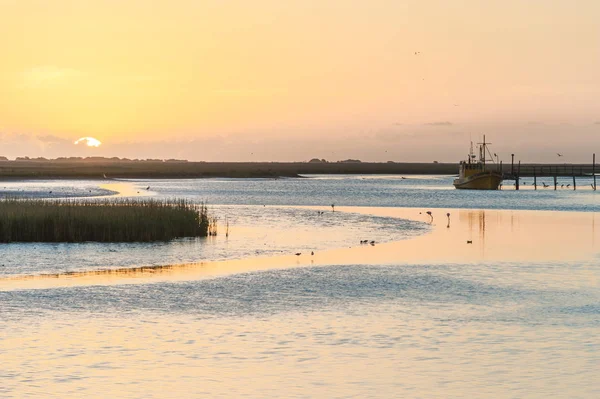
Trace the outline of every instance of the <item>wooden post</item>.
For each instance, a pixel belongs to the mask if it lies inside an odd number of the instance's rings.
[[[595,152],[593,155],[593,156],[592,175],[593,173],[593,188],[595,192],[597,187],[596,182],[595,165]]]
[[[511,174],[514,178],[514,154],[511,154]]]
[[[519,160],[518,166],[516,180],[516,190],[519,190],[520,182],[520,167],[521,163]]]
[[[557,177],[558,176],[554,175],[554,189],[556,192],[557,188]]]
[[[573,187],[575,191],[576,189],[576,179],[574,173],[573,175]]]
[[[534,168],[534,190],[537,190],[537,178],[535,166]]]

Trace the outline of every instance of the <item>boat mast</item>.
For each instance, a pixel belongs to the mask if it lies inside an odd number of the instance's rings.
[[[485,143],[486,138],[484,134],[483,137],[483,143],[481,144],[479,149],[480,153],[480,161],[483,165],[485,167],[486,155],[485,151],[486,147],[486,141]]]

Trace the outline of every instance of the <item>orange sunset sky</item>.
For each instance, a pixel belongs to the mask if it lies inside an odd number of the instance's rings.
[[[0,0],[0,156],[124,156],[136,158],[181,158],[212,161],[301,161],[316,157],[331,160],[357,158],[366,161],[458,161],[467,153],[470,137],[476,142],[485,132],[493,150],[508,160],[512,151],[525,161],[557,162],[556,151],[566,154],[561,162],[589,161],[593,151],[600,153],[600,0],[447,0],[286,0],[155,0]],[[103,143],[99,148],[72,144],[83,136],[95,137]]]

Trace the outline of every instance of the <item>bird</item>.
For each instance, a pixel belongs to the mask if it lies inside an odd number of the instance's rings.
[[[150,188],[150,186],[148,186],[147,185],[146,190],[149,190]]]
[[[431,220],[431,222],[433,222],[434,218],[433,219],[432,213],[431,211],[427,211],[426,214],[428,214],[430,216]]]
[[[369,244],[373,246],[375,245],[375,241],[370,241],[370,243]]]
[[[467,244],[472,244],[472,240],[467,240]]]
[[[294,254],[297,256],[300,256],[302,254],[299,252]]]
[[[564,184],[561,184],[561,188],[564,188]]]
[[[447,213],[446,215],[448,219],[447,229],[448,228],[450,227],[450,213]]]
[[[311,256],[314,255],[314,251],[311,251]]]
[[[569,188],[570,186],[570,184],[567,184],[566,187]]]
[[[562,157],[563,155],[564,154],[556,153],[558,157]]]
[[[331,204],[332,210],[332,212],[336,211],[334,210],[335,204]]]

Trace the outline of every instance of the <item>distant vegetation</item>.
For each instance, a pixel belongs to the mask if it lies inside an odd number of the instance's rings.
[[[0,180],[15,179],[56,179],[65,178],[69,179],[157,178],[205,178],[218,177],[241,178],[262,178],[295,177],[306,174],[457,174],[458,164],[434,163],[381,163],[361,162],[357,160],[349,160],[330,162],[323,159],[300,162],[190,162],[175,160],[135,160],[104,158],[67,158],[52,160],[34,159],[0,160]]]
[[[62,200],[62,201],[6,199],[0,201],[0,242],[84,242],[88,241],[105,242],[138,242],[165,241],[180,237],[191,237],[216,235],[216,226],[215,219],[208,216],[207,208],[204,204],[197,206],[184,200],[167,201],[147,200],[120,200],[90,201],[80,200],[74,201]]]

